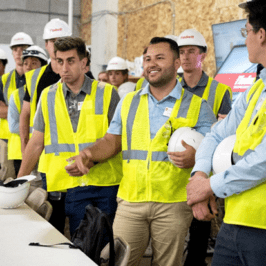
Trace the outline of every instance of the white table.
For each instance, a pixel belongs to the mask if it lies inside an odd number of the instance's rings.
[[[0,265],[3,266],[66,266],[95,266],[96,264],[82,252],[77,249],[71,249],[67,246],[49,247],[41,247],[29,246],[29,242],[38,242],[41,244],[54,244],[64,242],[71,242],[57,230],[53,226],[25,204],[16,209],[0,209]]]

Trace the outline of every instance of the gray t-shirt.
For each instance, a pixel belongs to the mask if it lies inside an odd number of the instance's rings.
[[[66,103],[66,104],[71,121],[74,133],[75,132],[76,132],[79,120],[80,111],[78,107],[78,102],[83,102],[86,96],[86,93],[90,95],[91,91],[92,82],[94,81],[89,78],[90,77],[85,76],[84,82],[79,92],[80,93],[75,94],[69,89],[65,83],[63,83],[63,92]],[[41,105],[41,101],[39,101],[37,108],[37,109],[34,120],[34,130],[44,133],[45,126]],[[111,121],[120,98],[116,90],[113,87],[112,93],[111,100],[108,113],[108,117],[109,125]]]

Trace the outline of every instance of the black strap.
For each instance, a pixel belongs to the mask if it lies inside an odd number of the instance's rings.
[[[32,242],[28,244],[30,245],[28,246],[33,246],[48,247],[54,247],[58,245],[67,245],[70,247],[68,248],[78,249],[80,249],[71,243],[66,242],[62,243],[53,244],[51,245],[47,245],[41,244],[37,242]]]

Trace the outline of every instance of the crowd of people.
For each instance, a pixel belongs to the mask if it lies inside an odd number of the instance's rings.
[[[50,223],[63,233],[67,216],[69,220],[70,234],[74,233],[84,215],[86,205],[91,204],[108,214],[113,224],[114,235],[122,238],[129,244],[131,251],[128,265],[138,265],[150,241],[153,252],[152,265],[182,266],[185,239],[189,231],[188,252],[184,265],[206,266],[205,261],[212,220],[217,213],[216,197],[225,199],[225,218],[217,238],[212,264],[216,266],[235,265],[266,265],[265,240],[266,219],[265,204],[265,182],[266,159],[264,152],[266,125],[265,115],[266,97],[265,92],[266,70],[262,69],[258,80],[237,101],[232,108],[232,92],[230,87],[218,82],[203,71],[203,65],[208,49],[204,36],[196,29],[188,29],[179,34],[177,41],[169,37],[153,37],[143,52],[143,76],[136,84],[128,81],[128,68],[125,60],[117,56],[110,60],[105,71],[100,72],[96,81],[90,70],[90,55],[83,40],[78,37],[72,37],[68,25],[60,19],[53,19],[45,25],[43,36],[47,53],[34,43],[28,34],[20,32],[12,37],[10,45],[15,63],[15,69],[4,75],[7,58],[4,51],[0,50],[0,137],[8,147],[8,159],[14,162],[15,176],[19,177],[33,173],[37,175],[37,180],[31,185],[47,189],[53,209]],[[245,36],[250,61],[266,67],[266,3],[261,0],[251,0],[238,5],[247,12],[248,23],[241,33]],[[227,137],[236,134],[236,140],[232,155],[232,166],[225,171],[211,175],[213,154],[217,146]],[[192,128],[205,136],[198,150],[182,140],[184,151],[167,152],[172,133],[182,127]],[[182,77],[176,74],[181,65],[183,70]]]

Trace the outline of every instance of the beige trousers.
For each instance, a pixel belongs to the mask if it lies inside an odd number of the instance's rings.
[[[154,202],[140,203],[130,203],[118,198],[118,206],[113,227],[114,235],[122,238],[127,241],[131,249],[131,253],[128,265],[139,265],[141,259],[148,245],[150,237],[152,239],[153,261],[152,265],[169,266],[181,266],[184,247],[185,238],[192,220],[193,215],[191,209],[186,202],[174,203],[158,203]]]

